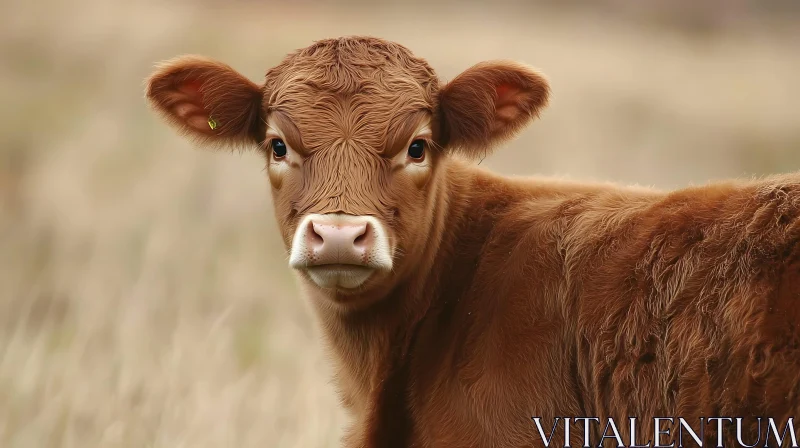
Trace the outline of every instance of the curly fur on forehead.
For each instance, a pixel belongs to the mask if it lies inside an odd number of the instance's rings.
[[[264,103],[268,113],[277,112],[286,117],[297,129],[297,136],[304,150],[311,152],[349,142],[381,152],[386,150],[399,139],[409,138],[414,126],[418,125],[424,115],[431,116],[435,110],[439,81],[431,67],[422,59],[416,57],[406,48],[398,44],[368,37],[343,37],[336,39],[326,39],[290,54],[279,65],[267,71],[264,88]]]

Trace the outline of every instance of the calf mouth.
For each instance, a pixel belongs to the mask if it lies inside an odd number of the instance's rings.
[[[305,271],[314,283],[321,288],[350,289],[355,289],[363,285],[373,274],[376,270],[368,266],[352,264],[333,263],[308,266],[304,268]]]

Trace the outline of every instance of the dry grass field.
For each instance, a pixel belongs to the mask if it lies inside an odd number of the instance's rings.
[[[446,80],[484,58],[512,58],[539,67],[552,80],[552,106],[520,138],[481,163],[504,173],[552,175],[674,188],[734,176],[752,176],[800,169],[800,31],[798,10],[784,2],[760,3],[740,1],[676,2],[684,7],[632,8],[623,1],[606,1],[600,6],[573,1],[556,8],[553,3],[397,2],[389,4],[239,1],[3,0],[0,27],[0,448],[88,448],[335,447],[346,419],[338,407],[312,315],[300,297],[276,231],[263,164],[257,154],[198,151],[167,128],[145,106],[142,83],[156,62],[186,52],[219,57],[256,81],[287,52],[322,38],[346,34],[371,34],[399,41],[430,61]]]

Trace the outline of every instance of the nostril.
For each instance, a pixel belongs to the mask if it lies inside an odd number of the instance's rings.
[[[363,225],[363,229],[354,240],[354,247],[360,250],[368,250],[373,243],[375,230],[371,224],[367,222]]]
[[[310,226],[306,229],[306,241],[309,247],[316,251],[353,251],[351,250],[363,251],[367,249],[372,245],[373,231],[372,226],[365,222],[361,222],[356,224],[331,222],[312,222]]]
[[[324,243],[324,239],[321,233],[322,232],[318,232],[316,223],[310,222],[307,229],[306,233],[308,242],[315,245],[320,245]]]
[[[371,235],[371,227],[369,223],[365,223],[358,233],[357,233],[356,237],[353,242],[355,246],[361,246],[366,245]]]

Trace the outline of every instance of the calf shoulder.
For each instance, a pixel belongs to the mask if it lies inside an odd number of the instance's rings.
[[[680,416],[688,419],[712,415],[763,415],[782,419],[800,410],[800,330],[800,175],[794,174],[747,182],[732,182],[663,193],[639,189],[527,183],[528,197],[505,196],[504,204],[476,209],[471,226],[488,229],[485,234],[460,235],[478,251],[460,279],[441,288],[442,309],[428,318],[430,327],[418,343],[427,362],[418,362],[411,409],[419,423],[430,440],[452,440],[480,446],[486,434],[516,447],[526,437],[538,437],[529,417],[582,416],[612,417],[624,422],[629,417]]]

